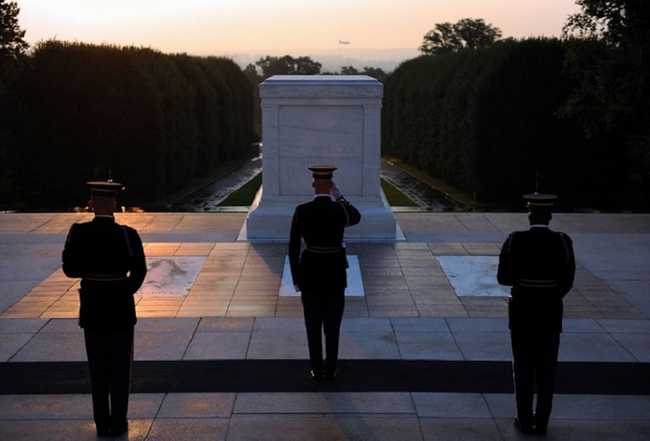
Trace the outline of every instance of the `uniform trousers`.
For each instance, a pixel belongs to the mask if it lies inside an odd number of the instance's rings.
[[[320,371],[323,367],[322,340],[322,332],[325,336],[326,361],[324,366],[326,370],[333,373],[336,369],[338,357],[338,351],[340,328],[344,310],[345,298],[344,294],[346,288],[327,290],[303,290],[301,296],[303,307],[311,367],[315,372]]]
[[[115,330],[96,330],[84,329],[84,335],[90,375],[94,419],[98,430],[106,430],[111,426],[113,430],[125,428],[127,423],[128,400],[130,389],[130,370],[133,357],[133,326],[129,326],[125,329]]]
[[[541,428],[546,428],[551,413],[554,385],[560,338],[560,332],[525,332],[513,330],[511,334],[511,339],[513,354],[513,366],[517,416],[522,425],[532,426],[533,424]],[[536,391],[537,397],[535,419],[533,419],[533,399]]]

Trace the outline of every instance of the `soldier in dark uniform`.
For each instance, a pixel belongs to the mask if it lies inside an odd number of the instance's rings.
[[[134,326],[136,322],[134,295],[142,284],[146,274],[146,263],[141,240],[135,229],[115,223],[114,215],[117,193],[122,189],[122,185],[111,181],[88,182],[91,192],[90,206],[96,215],[93,220],[85,223],[73,224],[69,232],[63,253],[63,271],[68,277],[81,278],[79,326],[83,327],[90,375],[94,418],[98,436],[118,436],[128,431],[127,414],[130,383],[130,370],[133,354],[133,344]]]
[[[346,251],[343,241],[345,228],[359,223],[361,216],[358,210],[341,195],[332,180],[333,171],[337,168],[330,166],[315,166],[308,168],[313,172],[315,196],[314,200],[300,205],[295,209],[291,227],[289,247],[289,255],[292,277],[297,291],[301,292],[308,342],[311,367],[310,375],[316,380],[326,379],[331,380],[335,379],[338,354],[339,333],[344,309],[344,292],[347,285],[346,271],[347,267]],[[325,333],[326,347],[326,360],[323,364],[321,331]],[[301,238],[305,242],[306,247],[301,256]]]
[[[534,193],[524,196],[529,210],[530,230],[513,232],[504,243],[500,255],[497,279],[500,284],[512,286],[509,308],[509,324],[511,335],[517,416],[514,421],[515,428],[524,433],[546,434],[551,411],[555,376],[563,314],[563,299],[572,287],[575,273],[575,263],[572,242],[568,235],[549,229],[552,207],[557,196]],[[533,415],[533,398],[537,392],[536,411]]]

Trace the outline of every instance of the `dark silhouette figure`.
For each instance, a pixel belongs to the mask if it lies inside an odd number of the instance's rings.
[[[133,339],[136,316],[133,295],[141,286],[146,274],[146,263],[141,240],[135,229],[115,223],[114,215],[117,193],[122,189],[122,185],[109,181],[88,182],[91,189],[90,206],[96,214],[91,222],[73,224],[69,232],[63,253],[63,271],[69,277],[81,278],[79,326],[83,327],[90,375],[94,418],[98,436],[118,436],[128,431],[127,415],[130,384],[130,369],[133,356]]]
[[[545,434],[551,412],[555,376],[563,314],[563,298],[572,287],[575,273],[575,263],[572,242],[568,235],[550,230],[548,226],[552,216],[551,209],[556,196],[535,193],[523,196],[529,208],[530,230],[513,232],[504,243],[500,254],[497,278],[500,284],[512,286],[509,308],[509,324],[511,335],[517,416],[514,421],[515,428],[524,433]],[[537,392],[536,413],[533,415],[533,398]]]
[[[345,228],[359,223],[361,216],[358,210],[342,197],[331,178],[335,167],[327,166],[317,166],[309,168],[313,172],[315,196],[314,200],[300,205],[295,209],[291,227],[289,247],[289,257],[293,281],[297,291],[301,292],[308,342],[311,367],[310,375],[316,380],[326,379],[333,380],[336,374],[339,336],[345,301],[344,292],[347,285],[347,263],[346,252],[343,242]],[[326,345],[326,362],[323,364],[322,343],[322,334],[324,330]],[[301,238],[306,243],[306,249],[301,253]]]

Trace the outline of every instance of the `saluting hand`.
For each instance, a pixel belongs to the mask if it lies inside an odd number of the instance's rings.
[[[334,182],[332,182],[332,186],[330,190],[330,193],[334,199],[338,199],[341,197],[341,193],[340,191]]]

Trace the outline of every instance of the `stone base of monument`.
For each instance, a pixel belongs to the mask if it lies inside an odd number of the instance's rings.
[[[270,202],[260,205],[262,194],[262,188],[257,194],[238,237],[238,241],[267,242],[287,242],[289,239],[291,219],[296,206],[309,200],[297,199],[293,201]],[[402,241],[406,239],[393,214],[382,192],[382,199],[381,203],[356,202],[352,197],[350,201],[361,213],[362,219],[360,223],[345,230],[345,240],[352,242],[362,241],[367,242],[385,242]]]

